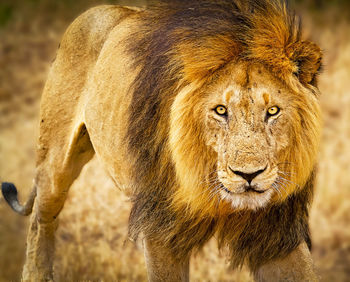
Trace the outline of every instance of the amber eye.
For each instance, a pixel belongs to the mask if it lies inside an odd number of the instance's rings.
[[[280,111],[280,108],[276,106],[272,106],[274,107],[270,107],[267,112],[268,112],[268,115],[271,116],[277,115]]]
[[[215,108],[215,111],[217,114],[222,116],[227,115],[227,110],[225,106],[219,105]]]

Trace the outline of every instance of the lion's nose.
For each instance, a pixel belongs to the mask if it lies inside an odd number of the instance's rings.
[[[252,173],[248,173],[236,170],[234,170],[230,167],[229,167],[231,171],[235,174],[240,176],[246,180],[250,185],[251,183],[251,181],[257,176],[266,170],[266,167],[263,169],[258,170]]]

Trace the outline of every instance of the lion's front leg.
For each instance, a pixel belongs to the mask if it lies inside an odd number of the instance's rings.
[[[144,242],[144,250],[149,282],[168,281],[189,281],[189,256],[186,258],[180,261],[174,258],[169,250],[160,244],[156,244],[149,240],[145,239]]]
[[[37,217],[37,213],[33,213],[31,217],[30,223],[30,227],[28,232],[26,262],[23,269],[22,278],[23,281],[52,281],[53,279],[52,271],[53,265],[54,243],[54,233],[57,227],[57,219],[47,223],[39,222]]]
[[[259,269],[255,275],[255,280],[260,282],[273,281],[286,281],[295,282],[304,281],[313,282],[319,280],[315,273],[312,259],[308,248],[305,242],[303,242],[292,252],[285,258],[276,260],[271,262],[264,265]]]

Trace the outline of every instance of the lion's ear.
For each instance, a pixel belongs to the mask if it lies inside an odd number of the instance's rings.
[[[291,59],[295,66],[293,73],[297,76],[302,84],[310,84],[317,87],[317,76],[321,70],[322,64],[322,52],[318,45],[312,42],[308,41],[304,41],[300,42],[294,43],[291,49],[293,49]]]

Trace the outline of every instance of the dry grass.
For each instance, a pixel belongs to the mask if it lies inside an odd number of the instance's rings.
[[[320,82],[320,87],[323,94],[321,98],[325,123],[322,148],[320,153],[316,195],[311,214],[311,226],[314,245],[313,254],[317,267],[323,281],[350,281],[350,172],[350,24],[332,11],[320,12],[311,15],[302,10],[307,31],[312,31],[312,37],[324,48],[326,68]],[[99,1],[77,1],[69,12],[65,10],[68,4],[57,4],[52,11],[53,1],[33,0],[14,12],[6,26],[0,28],[0,180],[13,181],[19,187],[21,200],[25,199],[30,189],[34,172],[35,153],[34,153],[37,130],[38,109],[40,93],[51,61],[62,33],[72,19],[77,13]],[[143,260],[142,241],[135,245],[127,240],[127,223],[130,204],[127,198],[116,189],[103,171],[97,159],[93,159],[84,169],[80,177],[73,185],[64,209],[60,217],[60,226],[57,233],[57,254],[55,264],[56,279],[63,281],[91,280],[146,281],[146,272]],[[4,200],[0,197],[0,281],[11,281],[19,279],[25,251],[25,237],[28,219],[17,216],[5,205]],[[228,269],[224,254],[218,253],[214,239],[191,262],[191,281],[252,281],[247,271],[232,271]],[[14,5],[15,9],[21,3],[17,1]],[[33,8],[35,3],[39,8]]]

